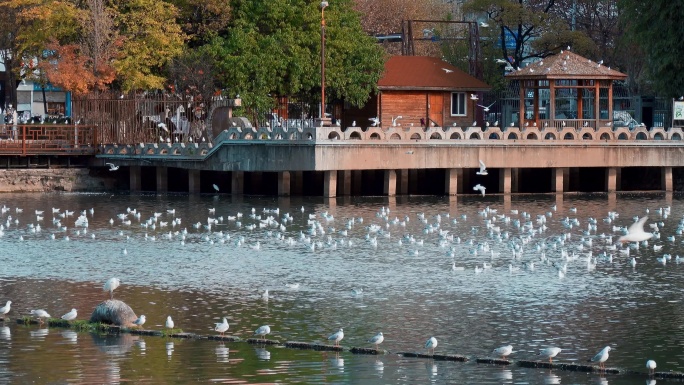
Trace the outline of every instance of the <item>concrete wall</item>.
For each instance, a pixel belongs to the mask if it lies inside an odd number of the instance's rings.
[[[0,170],[0,192],[45,192],[64,191],[68,192],[77,191],[99,192],[110,190],[114,184],[114,180],[110,178],[96,176],[91,174],[89,169],[10,169],[8,170]]]

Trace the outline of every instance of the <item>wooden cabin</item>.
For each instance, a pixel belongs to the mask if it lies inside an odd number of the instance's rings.
[[[385,63],[385,72],[378,84],[379,92],[360,110],[348,109],[344,114],[343,127],[352,125],[355,120],[357,127],[366,127],[372,124],[371,118],[380,118],[380,126],[387,127],[395,125],[408,126],[453,126],[470,127],[476,119],[480,93],[492,88],[485,83],[471,76],[454,66],[438,58],[418,56],[393,56]]]

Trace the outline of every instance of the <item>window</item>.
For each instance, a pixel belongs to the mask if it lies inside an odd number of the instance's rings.
[[[451,116],[466,116],[466,93],[460,92],[453,92],[451,96]]]

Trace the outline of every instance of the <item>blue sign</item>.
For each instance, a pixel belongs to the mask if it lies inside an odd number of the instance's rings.
[[[516,34],[512,32],[507,29],[504,30],[505,38],[505,45],[506,49],[514,50],[516,47]],[[499,38],[498,45],[498,47],[501,47],[501,38]]]

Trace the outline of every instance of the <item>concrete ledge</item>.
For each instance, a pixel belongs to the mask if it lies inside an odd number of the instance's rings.
[[[421,353],[405,352],[401,352],[396,354],[406,357],[417,358],[425,358],[444,361],[451,361],[464,362],[469,361],[467,357],[459,355],[442,355],[436,354],[430,355]]]
[[[611,368],[601,369],[595,366],[587,365],[574,364],[556,363],[551,363],[543,361],[531,361],[521,360],[517,361],[517,365],[522,367],[531,368],[535,368],[556,369],[565,371],[588,372],[598,372],[612,374],[618,374],[622,372],[617,369]]]
[[[383,349],[367,348],[352,347],[349,351],[354,354],[358,354],[377,355],[381,355],[389,354],[389,351]]]
[[[298,349],[302,349],[322,351],[334,351],[341,352],[345,350],[343,347],[339,346],[330,345],[316,344],[300,342],[289,341],[285,343],[285,347]]]
[[[476,361],[478,363],[484,364],[505,365],[511,365],[513,362],[509,360],[503,359],[482,358],[477,358]]]
[[[282,343],[281,342],[277,340],[261,339],[253,338],[249,338],[245,340],[247,341],[246,342],[250,344],[269,345],[279,345]]]

